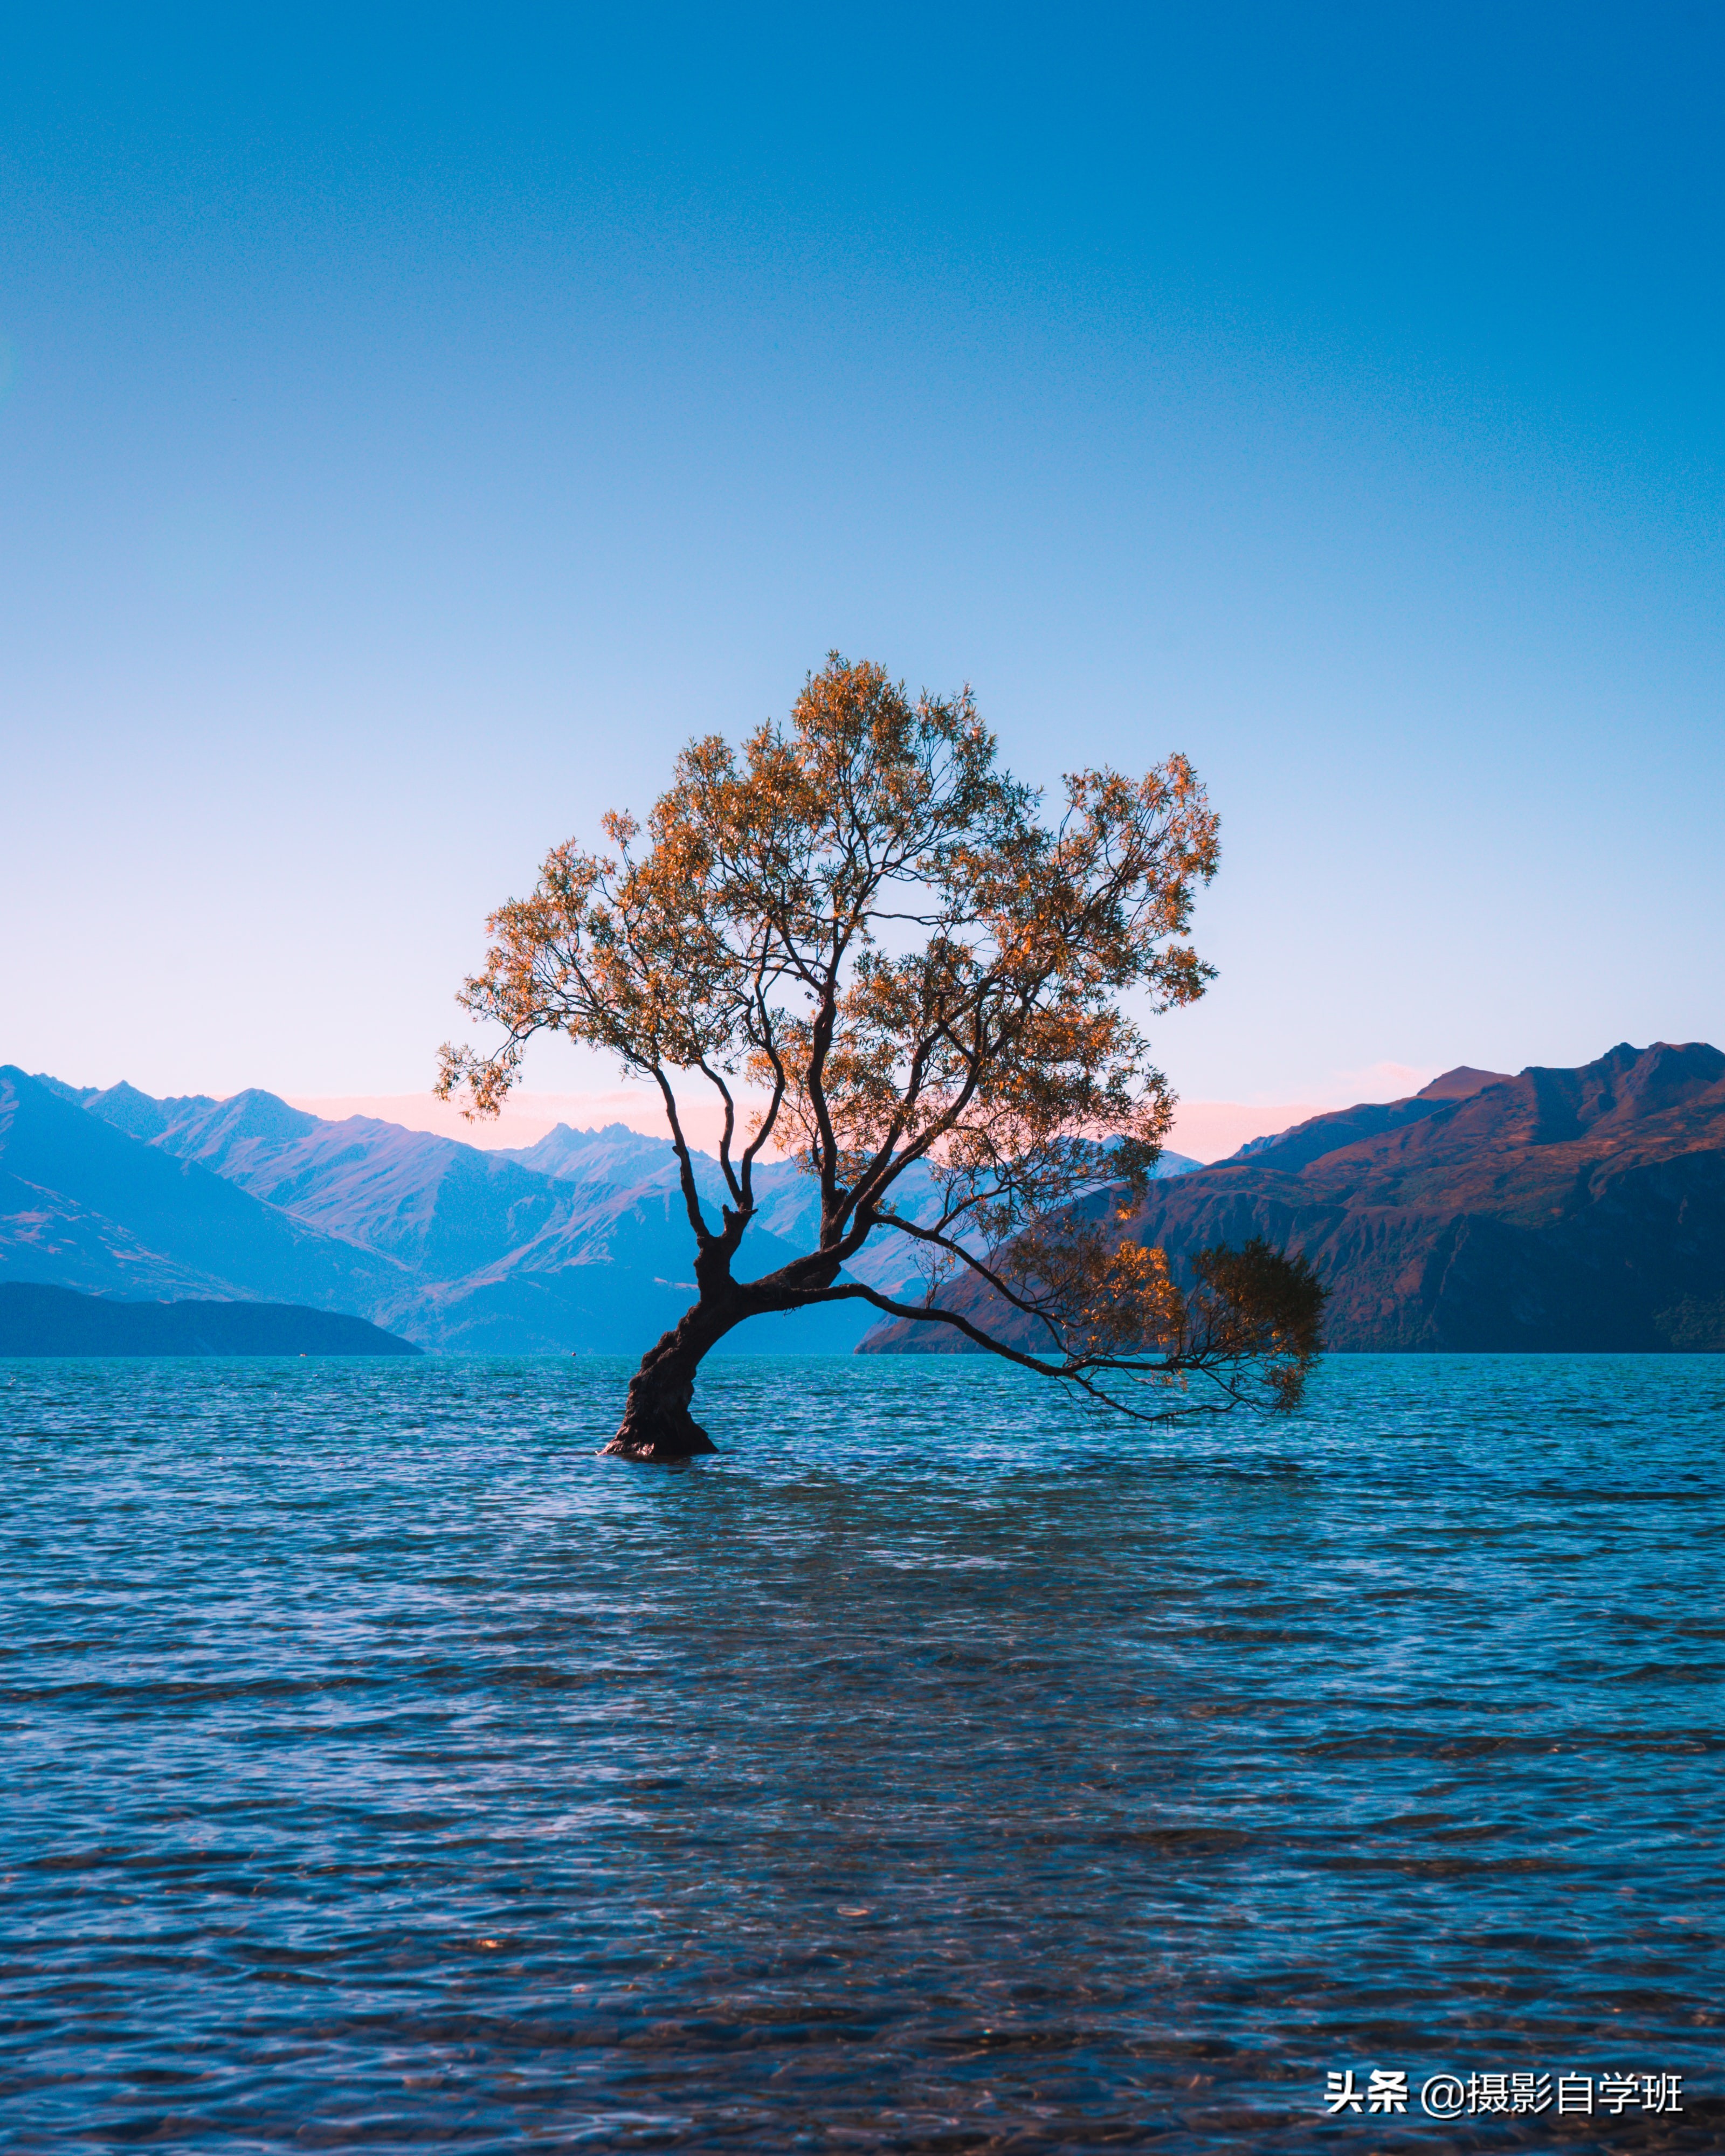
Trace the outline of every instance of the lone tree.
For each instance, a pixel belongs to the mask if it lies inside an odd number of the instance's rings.
[[[1132,992],[1154,1013],[1195,1000],[1213,973],[1183,939],[1195,886],[1215,869],[1217,820],[1189,762],[1174,755],[1137,783],[1105,768],[1069,776],[1059,817],[1045,821],[1037,793],[1004,772],[970,693],[911,701],[880,667],[832,655],[798,696],[788,726],[764,723],[737,752],[716,735],[691,742],[644,828],[622,813],[605,818],[608,855],[566,844],[549,855],[533,895],[493,915],[486,969],[464,986],[462,1005],[505,1029],[494,1053],[445,1046],[437,1091],[479,1116],[495,1115],[516,1075],[526,1042],[544,1029],[610,1051],[660,1088],[694,1241],[697,1301],[643,1358],[609,1451],[640,1460],[675,1460],[715,1449],[690,1410],[702,1357],[748,1317],[859,1301],[893,1318],[955,1328],[973,1343],[1122,1412],[1160,1420],[1176,1407],[1293,1406],[1317,1348],[1322,1292],[1305,1263],[1258,1245],[1199,1253],[1183,1286],[1163,1255],[1123,1232],[1170,1122],[1173,1099],[1122,998]],[[756,1166],[770,1142],[819,1183],[818,1245],[760,1279],[737,1276],[753,1215]],[[715,1221],[703,1205],[672,1080],[692,1073],[714,1087],[724,1116],[719,1162],[728,1199]],[[907,1237],[926,1261],[927,1300],[905,1302],[844,1275],[846,1261],[876,1235]],[[989,1292],[943,1307],[937,1290],[968,1273]],[[906,1176],[921,1165],[918,1219],[902,1208]],[[739,1118],[739,1081],[762,1105]]]

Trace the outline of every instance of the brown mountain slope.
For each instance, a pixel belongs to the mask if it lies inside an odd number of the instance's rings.
[[[1725,1342],[1725,1055],[1706,1044],[1656,1045],[1640,1051],[1625,1044],[1580,1070],[1529,1069],[1512,1078],[1467,1070],[1447,1074],[1413,1099],[1321,1116],[1244,1156],[1153,1188],[1127,1231],[1180,1259],[1206,1245],[1259,1235],[1309,1255],[1330,1290],[1326,1342],[1340,1351],[1645,1351]],[[879,1327],[862,1343],[867,1352],[950,1351],[957,1337],[942,1327],[903,1323]],[[947,1291],[949,1299],[1026,1346],[1035,1337],[1028,1324],[969,1281]],[[1116,1192],[1088,1201],[1098,1211],[1119,1201]]]

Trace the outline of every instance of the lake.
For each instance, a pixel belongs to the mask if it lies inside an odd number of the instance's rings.
[[[729,1360],[711,1364],[697,1405],[723,1456],[677,1471],[595,1458],[618,1417],[627,1368],[605,1361],[0,1363],[4,2144],[13,2148],[999,2151],[1714,2148],[1721,2143],[1723,1357],[1632,1358],[1335,1358],[1296,1419],[1173,1428],[1094,1424],[1036,1380],[979,1358]]]

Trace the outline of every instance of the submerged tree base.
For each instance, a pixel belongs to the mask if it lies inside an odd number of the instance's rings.
[[[685,1362],[686,1349],[675,1334],[669,1334],[649,1356],[630,1384],[624,1419],[602,1454],[651,1464],[667,1464],[716,1453],[718,1449],[691,1412],[694,1390],[693,1368]]]
[[[705,1430],[685,1414],[680,1427],[665,1423],[644,1428],[632,1417],[627,1418],[614,1437],[602,1450],[602,1456],[614,1456],[649,1464],[668,1464],[718,1452]]]

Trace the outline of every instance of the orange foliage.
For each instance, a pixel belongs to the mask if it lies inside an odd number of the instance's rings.
[[[878,666],[832,656],[798,697],[787,725],[767,721],[737,749],[713,734],[691,742],[645,824],[610,814],[603,855],[567,844],[547,857],[533,895],[497,911],[485,966],[463,989],[464,1006],[504,1030],[490,1054],[446,1046],[438,1091],[494,1114],[516,1078],[526,1041],[547,1029],[610,1052],[660,1085],[682,1170],[704,1306],[768,1310],[859,1296],[895,1314],[952,1322],[951,1313],[897,1304],[842,1277],[843,1265],[875,1233],[911,1235],[928,1257],[932,1286],[944,1270],[968,1266],[1050,1327],[1050,1354],[1029,1357],[974,1332],[979,1343],[1096,1390],[1103,1370],[1132,1365],[1174,1382],[1195,1367],[1192,1315],[1161,1254],[1074,1224],[1064,1209],[1103,1179],[1141,1187],[1169,1125],[1173,1099],[1124,998],[1152,1015],[1195,999],[1212,974],[1187,941],[1194,892],[1217,865],[1217,819],[1187,759],[1173,755],[1136,781],[1106,768],[1070,774],[1054,814],[1002,767],[970,692],[912,700]],[[823,1219],[818,1248],[761,1282],[737,1283],[729,1270],[753,1211],[752,1167],[769,1136],[819,1181]],[[721,1163],[732,1203],[711,1222],[698,1196],[670,1081],[693,1072],[713,1084],[725,1108]],[[896,1186],[920,1162],[941,1194],[939,1217],[912,1223],[895,1209]],[[739,1081],[765,1101],[740,1128]]]

